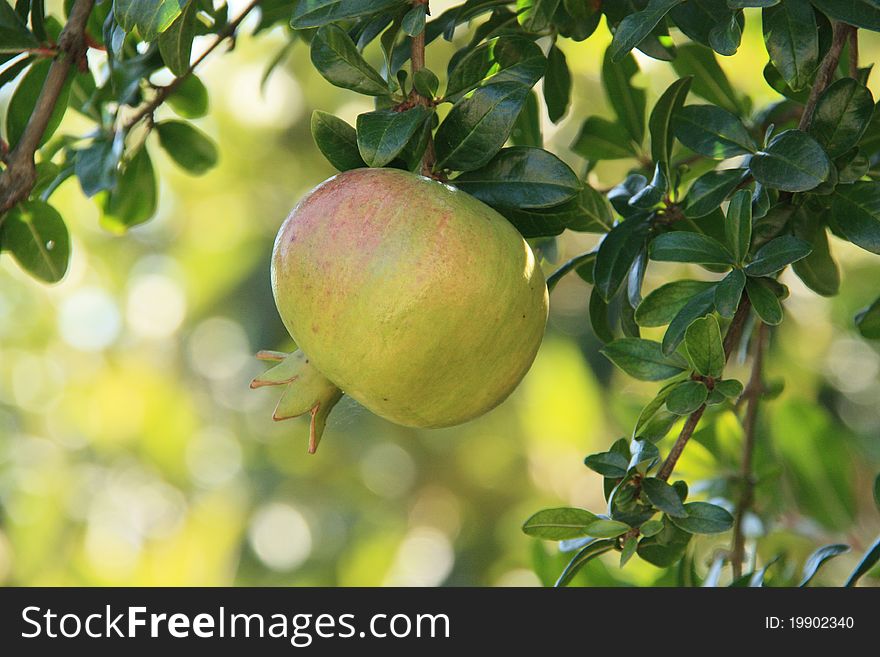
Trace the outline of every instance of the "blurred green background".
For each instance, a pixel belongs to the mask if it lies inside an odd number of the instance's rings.
[[[272,302],[268,272],[273,237],[288,211],[306,191],[334,173],[310,140],[309,116],[316,107],[349,120],[371,108],[365,98],[332,87],[311,68],[307,47],[298,42],[261,90],[262,72],[289,39],[280,28],[253,40],[242,35],[232,53],[213,56],[199,72],[211,92],[211,113],[197,124],[219,142],[222,164],[201,178],[187,177],[151,143],[161,180],[160,211],[154,220],[120,238],[100,229],[97,211],[72,178],[52,197],[72,226],[72,268],[62,284],[45,288],[20,272],[8,256],[0,257],[0,584],[30,585],[535,585],[553,581],[566,559],[552,547],[525,537],[519,529],[523,520],[540,507],[570,505],[603,510],[602,482],[581,460],[627,432],[637,412],[655,388],[617,373],[601,355],[587,318],[588,285],[570,275],[553,292],[547,337],[529,374],[508,402],[476,421],[449,430],[419,431],[391,425],[346,399],[335,410],[317,456],[306,455],[307,421],[271,422],[276,390],[248,390],[248,381],[264,367],[252,357],[258,349],[291,347]],[[837,241],[832,246],[843,267],[842,296],[820,299],[787,273],[784,280],[793,290],[785,323],[774,335],[768,370],[786,382],[782,396],[765,406],[759,449],[759,511],[773,523],[750,518],[750,531],[770,534],[759,543],[762,558],[785,551],[793,569],[820,543],[843,541],[862,549],[880,532],[880,517],[871,503],[870,483],[880,467],[880,350],[854,333],[851,316],[877,296],[880,260]],[[557,127],[544,120],[547,146],[580,171],[584,163],[567,148],[587,114],[608,114],[597,70],[610,37],[603,26],[588,42],[562,44],[575,77],[573,110]],[[678,468],[694,481],[736,471],[739,427],[730,414],[699,431]],[[741,51],[722,62],[732,81],[760,107],[776,98],[759,74],[766,60],[757,16],[751,14]],[[619,571],[614,554],[587,567],[576,581],[586,585],[675,583],[672,575],[636,559]],[[670,65],[640,56],[641,78],[653,101],[674,78]],[[710,276],[706,271],[652,263],[646,285],[650,290],[671,275]],[[567,234],[558,240],[557,262],[594,245],[594,235]],[[590,182],[601,188],[618,181],[628,165],[608,162],[590,174]],[[822,571],[821,583],[841,583],[858,554],[841,557]],[[441,41],[428,48],[428,66],[442,71],[455,46]],[[698,570],[728,538],[698,538]],[[865,35],[862,44],[862,63],[874,61],[880,48],[877,35]],[[77,131],[77,117],[69,111],[67,128]],[[871,90],[880,95],[876,73]]]

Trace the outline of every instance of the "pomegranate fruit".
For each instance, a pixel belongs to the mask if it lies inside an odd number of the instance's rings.
[[[548,295],[544,277],[529,246],[507,220],[474,197],[443,183],[397,169],[356,169],[334,176],[311,191],[291,213],[276,236],[271,265],[272,288],[280,316],[300,350],[289,355],[263,352],[261,357],[280,362],[253,382],[252,386],[287,385],[273,417],[277,420],[311,412],[309,451],[314,453],[329,413],[344,392],[376,414],[402,425],[430,428],[456,425],[485,413],[506,399],[531,366],[542,338],[547,317]]]

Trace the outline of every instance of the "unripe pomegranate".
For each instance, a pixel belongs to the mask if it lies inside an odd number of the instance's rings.
[[[271,267],[273,293],[282,320],[300,349],[291,355],[264,353],[263,358],[282,361],[251,385],[288,385],[273,416],[278,420],[310,412],[312,417],[309,451],[315,451],[329,411],[344,391],[374,413],[404,426],[443,427],[462,423],[494,408],[510,394],[529,369],[541,341],[547,317],[548,297],[544,278],[528,245],[508,221],[477,199],[444,183],[396,169],[356,169],[334,176],[310,192],[291,213],[276,236]]]

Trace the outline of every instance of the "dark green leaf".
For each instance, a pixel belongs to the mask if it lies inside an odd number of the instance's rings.
[[[670,178],[669,167],[673,145],[673,137],[671,129],[672,118],[681,108],[687,96],[693,78],[688,76],[672,83],[660,97],[654,107],[649,118],[649,129],[651,137],[651,153],[653,161],[662,165],[666,172],[667,178]]]
[[[416,36],[422,33],[425,29],[426,17],[426,4],[415,4],[404,16],[402,20],[402,28],[405,33],[410,36]]]
[[[574,152],[591,161],[623,159],[632,158],[637,155],[631,139],[625,128],[618,124],[598,116],[590,116],[583,123],[579,134],[571,147]]]
[[[643,217],[633,216],[618,224],[612,229],[604,239],[599,247],[594,273],[596,286],[605,300],[609,301],[616,293],[626,278],[632,264],[643,249],[650,227]]]
[[[762,22],[765,42],[771,61],[790,87],[796,91],[809,85],[819,61],[819,44],[817,24],[813,10],[808,0],[785,0],[787,1],[764,9]]]
[[[60,214],[53,207],[42,201],[23,201],[5,215],[0,232],[0,242],[5,250],[10,252],[23,269],[38,279],[50,283],[56,283],[62,279],[67,270],[70,254],[70,243],[68,231]]]
[[[213,141],[204,133],[186,122],[178,121],[166,121],[155,124],[161,146],[176,163],[191,173],[198,175],[204,173],[216,165],[218,158],[217,148]]]
[[[615,338],[610,325],[608,314],[608,305],[599,292],[597,287],[594,287],[591,293],[589,303],[589,316],[591,327],[599,340],[604,343],[609,343]]]
[[[836,81],[823,92],[817,104],[810,124],[809,133],[824,149],[830,158],[836,158],[846,152],[857,144],[867,129],[874,110],[874,101],[871,93],[866,87],[855,80],[847,77]]]
[[[157,204],[157,183],[152,163],[146,148],[142,147],[131,159],[118,177],[116,186],[104,194],[101,222],[104,227],[112,232],[123,233],[129,228],[146,221],[155,213]]]
[[[874,481],[873,492],[873,496],[875,504],[880,511],[880,474],[878,474]]]
[[[686,303],[670,322],[662,342],[662,349],[665,354],[672,354],[684,338],[688,326],[696,319],[705,315],[710,312],[714,306],[714,298],[715,290],[712,286],[697,294]]]
[[[673,67],[678,75],[682,78],[689,76],[693,77],[692,88],[693,92],[711,103],[736,114],[742,111],[740,100],[717,61],[713,50],[693,42],[679,47],[675,58],[672,62]]]
[[[28,29],[25,23],[8,2],[1,2],[0,7],[0,53],[18,53],[30,48],[38,47],[39,43]]]
[[[117,167],[122,154],[123,140],[121,132],[116,137],[106,136],[96,139],[89,147],[76,152],[75,161],[75,172],[85,195],[90,197],[103,190],[109,189],[115,184]]]
[[[581,189],[582,184],[572,170],[554,155],[542,149],[521,146],[502,149],[485,167],[462,174],[453,181],[455,185],[492,206],[519,208],[546,208],[561,204],[575,197]]]
[[[401,112],[394,110],[380,110],[362,114],[357,117],[357,141],[360,154],[366,164],[372,167],[383,167],[399,155],[410,140],[429,118],[433,111],[419,104],[409,109]]]
[[[531,40],[518,36],[502,36],[490,40],[469,52],[457,62],[449,75],[446,92],[446,98],[455,101],[469,91],[479,86],[504,82],[516,82],[530,88],[545,74],[547,61],[540,47]]]
[[[413,86],[421,95],[427,98],[435,98],[439,89],[439,79],[429,68],[423,68],[415,72],[413,79]]]
[[[179,0],[113,0],[113,14],[119,25],[128,33],[136,28],[142,39],[149,42],[155,40],[158,35],[168,29],[180,14],[184,3]]]
[[[548,110],[548,116],[553,123],[557,123],[566,113],[569,105],[571,93],[571,77],[565,56],[555,44],[550,50],[547,57],[547,68],[543,83],[543,94]]]
[[[517,19],[524,29],[530,32],[540,32],[548,28],[552,21],[554,13],[561,0],[517,0],[516,4],[517,12]]]
[[[874,567],[880,560],[880,538],[878,538],[872,546],[868,550],[854,571],[850,576],[844,586],[849,587],[855,586],[860,578]]]
[[[593,541],[576,554],[566,567],[555,584],[556,587],[563,587],[570,583],[576,574],[591,560],[613,549],[616,543],[613,539]]]
[[[653,327],[667,325],[683,307],[696,295],[715,285],[711,282],[691,280],[682,280],[668,283],[651,292],[638,306],[635,313],[635,320],[641,327]]]
[[[767,279],[750,278],[747,279],[746,288],[748,296],[755,311],[764,323],[773,326],[781,323],[783,316],[783,312],[781,304],[774,291],[771,287]]]
[[[715,289],[714,302],[715,308],[721,316],[729,319],[733,317],[742,295],[743,290],[746,283],[746,277],[742,270],[738,269],[732,269],[727,276],[718,283]]]
[[[743,169],[727,169],[725,170],[712,170],[699,177],[693,184],[688,192],[684,212],[685,216],[689,218],[700,218],[719,208],[721,204],[740,183],[747,172]]]
[[[338,26],[331,24],[323,26],[317,30],[312,41],[310,53],[312,63],[321,75],[331,83],[339,87],[353,90],[366,95],[381,96],[389,94],[388,84],[376,70],[364,59],[347,33]]]
[[[642,482],[642,490],[647,497],[651,504],[661,511],[671,516],[682,517],[688,515],[676,491],[666,481],[651,477],[645,478]]]
[[[669,517],[667,516],[660,531],[642,539],[639,544],[637,552],[642,559],[660,568],[667,568],[681,559],[684,555],[688,544],[691,538],[690,534],[679,529],[669,521]]]
[[[524,237],[535,237],[559,234],[567,228],[575,231],[604,233],[610,230],[613,220],[610,206],[605,198],[587,185],[583,185],[580,191],[573,199],[557,206],[541,209],[514,209],[499,207],[499,211],[519,230]]]
[[[756,180],[765,186],[783,191],[796,192],[808,191],[816,187],[828,178],[831,164],[822,147],[811,137],[802,131],[793,129],[785,131],[774,137],[767,147],[761,150],[751,158],[749,167]]]
[[[680,4],[684,0],[649,0],[645,9],[630,14],[624,18],[616,28],[610,50],[612,61],[617,62],[639,44],[642,40],[646,38],[657,25],[674,6]]]
[[[732,257],[725,246],[713,238],[702,234],[685,231],[675,231],[659,235],[650,242],[649,251],[651,259],[658,261],[687,262],[704,265],[729,265],[734,263]]]
[[[693,502],[684,504],[688,516],[681,518],[669,516],[673,523],[681,529],[687,532],[697,534],[712,534],[721,533],[730,529],[733,524],[733,518],[728,511],[719,506],[704,502]]]
[[[522,109],[511,131],[510,140],[514,146],[529,146],[537,148],[543,148],[543,139],[541,123],[541,111],[536,93],[533,88],[529,93]]]
[[[631,536],[625,540],[623,547],[621,551],[619,567],[622,569],[635,554],[638,546],[638,540],[635,536]]]
[[[701,381],[683,381],[671,389],[666,399],[666,408],[672,413],[679,416],[688,415],[694,412],[704,404],[708,396],[708,389]]]
[[[377,13],[383,10],[404,6],[406,0],[300,0],[295,6],[291,23],[292,27],[299,29],[317,27],[344,19],[353,18]]]
[[[613,63],[611,59],[611,51],[609,47],[605,54],[602,67],[602,81],[611,105],[621,124],[635,143],[640,145],[643,141],[645,129],[646,94],[644,89],[637,88],[632,85],[632,79],[639,71],[636,61],[630,54],[626,55],[618,63]]]
[[[438,166],[461,171],[477,169],[487,164],[504,145],[529,93],[529,88],[519,83],[505,82],[481,87],[455,105],[441,124],[435,136],[435,146]]]
[[[632,453],[629,465],[630,470],[638,468],[643,474],[653,464],[660,460],[659,449],[651,442],[644,439],[636,438],[631,443],[631,449]],[[639,468],[640,464],[644,467]]]
[[[344,171],[368,166],[363,160],[358,149],[356,130],[344,121],[330,114],[315,110],[311,118],[311,131],[316,144],[321,152],[332,165],[340,171]]]
[[[829,560],[835,557],[850,551],[850,547],[845,544],[834,544],[821,547],[812,553],[805,562],[799,587],[806,587],[814,577],[821,567]]]
[[[596,515],[586,510],[577,508],[554,508],[540,511],[531,516],[523,525],[522,529],[527,535],[548,540],[561,540],[580,537],[588,535],[585,530],[592,523],[599,519]]]
[[[813,5],[830,18],[859,27],[875,31],[880,31],[880,8],[875,0],[812,0]]]
[[[665,355],[661,350],[661,344],[654,341],[635,338],[623,338],[612,341],[605,346],[600,352],[626,373],[635,378],[648,381],[657,381],[670,378],[686,370],[688,366],[685,360],[677,354]]]
[[[880,183],[873,181],[860,181],[852,184],[838,186],[832,198],[832,215],[834,222],[847,239],[864,249],[880,255]]]
[[[752,201],[750,192],[746,190],[740,190],[734,194],[730,201],[724,226],[725,230],[725,241],[733,256],[736,263],[742,263],[749,251],[751,242],[752,220]]]
[[[681,108],[673,118],[673,128],[675,135],[685,146],[702,155],[715,159],[722,159],[755,152],[756,148],[755,144],[742,122],[733,114],[719,107],[710,105],[690,105]]]
[[[742,39],[742,33],[743,27],[741,23],[743,18],[741,13],[732,13],[726,21],[717,23],[709,32],[709,44],[715,52],[727,56],[733,56],[737,51]]]
[[[876,340],[880,338],[880,297],[869,306],[858,313],[855,318],[855,323],[859,331],[863,337]]]
[[[196,34],[197,22],[198,2],[190,0],[181,13],[168,28],[159,35],[158,41],[159,49],[165,64],[174,75],[182,77],[189,69],[193,40]]]
[[[6,139],[10,149],[15,146],[22,135],[35,107],[51,65],[51,59],[39,59],[31,65],[16,87],[6,109]],[[60,124],[67,108],[73,75],[69,75],[61,91],[52,111],[39,145],[45,144],[52,136]]]
[[[735,379],[726,379],[721,381],[716,381],[714,390],[719,392],[720,394],[729,399],[737,399],[742,394],[743,386],[741,382]]]
[[[687,329],[685,335],[685,344],[689,358],[697,372],[705,376],[716,378],[721,376],[726,361],[719,324],[713,315],[709,315],[693,321]]]
[[[757,251],[751,263],[745,267],[745,273],[751,276],[768,276],[777,272],[786,266],[807,256],[811,252],[812,248],[809,243],[791,235],[783,235],[768,242]]]
[[[626,475],[629,464],[629,458],[617,452],[610,451],[587,456],[583,461],[586,466],[604,477],[613,478],[621,478]]]
[[[197,76],[191,74],[182,79],[182,80],[168,97],[167,102],[176,113],[182,117],[192,119],[203,117],[207,114],[209,103],[207,89]]]

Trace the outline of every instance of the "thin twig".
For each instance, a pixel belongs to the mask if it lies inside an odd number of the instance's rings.
[[[50,67],[35,106],[22,135],[6,160],[7,167],[0,175],[0,216],[28,197],[36,181],[35,154],[39,146],[72,67],[82,63],[87,47],[85,37],[86,25],[95,0],[76,0],[70,13],[69,18],[59,37],[56,56]]]
[[[835,22],[833,30],[832,42],[828,52],[822,61],[816,74],[815,79],[798,126],[799,130],[805,130],[809,127],[815,107],[822,92],[826,89],[833,78],[834,73],[839,63],[843,47],[846,43],[853,28],[845,23]]]
[[[565,275],[596,256],[597,250],[593,250],[579,255],[572,258],[567,261],[556,270],[548,277],[546,282],[548,291],[552,291],[556,285]]]
[[[758,326],[755,337],[753,363],[750,377],[742,396],[747,405],[743,421],[744,435],[744,442],[740,476],[742,489],[735,511],[732,544],[730,558],[734,579],[741,576],[745,550],[745,538],[743,532],[743,521],[753,502],[755,481],[752,469],[753,457],[756,439],[756,426],[758,406],[763,392],[762,372],[767,326],[762,321]]]
[[[127,130],[147,116],[152,116],[156,110],[177,88],[185,79],[189,77],[202,62],[222,43],[229,38],[234,37],[237,29],[250,12],[258,6],[260,0],[252,0],[235,19],[230,22],[217,36],[216,40],[190,65],[186,71],[165,86],[159,88],[151,100],[143,105],[126,121],[124,126]]]
[[[859,76],[859,50],[858,29],[853,27],[849,35],[849,76],[857,80]]]
[[[420,33],[411,39],[411,64],[413,79],[417,73],[425,67],[425,28]],[[436,160],[433,137],[429,132],[426,148],[422,158],[421,167],[422,175],[431,177]],[[422,95],[413,87],[411,98],[415,103],[428,107],[432,106],[433,100]],[[423,4],[427,15],[429,12],[429,0],[412,0],[413,8]]]

